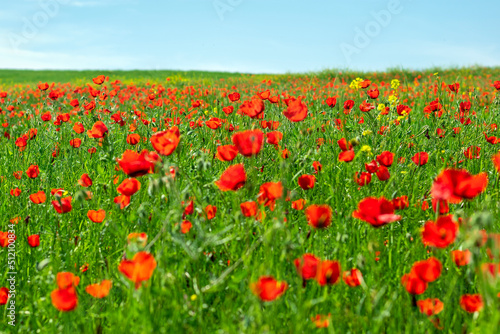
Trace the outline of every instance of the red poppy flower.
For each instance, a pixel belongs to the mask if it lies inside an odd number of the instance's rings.
[[[319,285],[323,286],[327,284],[330,285],[336,284],[339,280],[341,270],[339,261],[325,260],[320,262],[317,269],[317,275],[316,279]]]
[[[314,188],[316,177],[313,175],[308,175],[307,174],[300,176],[298,179],[298,184],[302,189],[306,190]]]
[[[206,216],[208,220],[215,218],[217,210],[217,207],[212,205],[207,205],[204,211]]]
[[[235,102],[239,100],[240,98],[240,94],[238,92],[234,92],[229,94],[228,93],[228,97],[231,102]]]
[[[166,156],[170,156],[177,147],[179,143],[180,139],[180,134],[179,129],[174,125],[171,129],[159,132],[153,134],[150,140],[155,150],[160,154]]]
[[[101,209],[97,210],[89,210],[87,213],[88,218],[93,222],[96,223],[101,223],[105,218],[106,214],[105,210]]]
[[[401,215],[394,215],[394,207],[391,201],[389,201],[383,197],[379,198],[372,197],[368,197],[359,202],[357,211],[354,211],[352,215],[353,217],[364,221],[370,224],[374,227],[380,227],[384,225],[401,219]]]
[[[408,274],[406,274],[402,276],[401,281],[402,285],[404,286],[408,293],[412,294],[413,295],[419,295],[425,292],[427,288],[428,284],[424,281],[413,271],[412,271]]]
[[[14,188],[16,189],[11,189],[10,191],[10,195],[16,197],[20,196],[21,192],[22,191],[18,188]]]
[[[56,211],[60,214],[69,212],[73,209],[72,208],[71,202],[73,197],[69,196],[68,197],[62,198],[58,198],[55,200],[51,202],[51,203]]]
[[[264,102],[260,99],[255,97],[251,99],[251,100],[242,102],[244,103],[239,107],[239,112],[245,114],[250,117],[255,119],[256,118],[263,118],[263,114],[265,107]]]
[[[462,309],[470,313],[478,312],[482,310],[483,306],[483,301],[481,295],[477,294],[466,294],[460,297],[460,305]]]
[[[424,152],[418,152],[420,153],[416,153],[411,159],[417,166],[421,166],[426,164],[428,161],[428,157],[429,159],[428,153]]]
[[[40,173],[38,165],[29,165],[31,166],[27,169],[26,174],[29,178],[34,178],[38,177],[39,173]]]
[[[27,237],[27,240],[29,245],[34,248],[39,246],[40,244],[40,236],[36,234],[35,235],[31,235]]]
[[[378,168],[377,162],[374,160],[370,161],[372,162],[366,163],[365,162],[365,167],[366,171],[373,174],[373,173],[377,172]]]
[[[240,208],[242,213],[245,217],[254,217],[257,213],[257,203],[253,201],[249,201],[240,204]]]
[[[183,220],[181,224],[181,233],[186,234],[189,232],[192,227],[192,223],[190,221],[184,220]]]
[[[394,153],[393,153],[389,151],[385,151],[376,157],[377,162],[381,165],[386,166],[384,167],[389,167],[392,165],[394,157]]]
[[[42,91],[44,91],[48,89],[49,87],[48,83],[46,82],[44,83],[39,83],[37,87]]]
[[[453,92],[458,93],[460,86],[460,84],[458,83],[455,83],[448,85],[449,89]]]
[[[374,88],[367,91],[368,96],[372,99],[374,99],[378,98],[378,97],[380,93],[378,89],[376,88]]]
[[[375,109],[375,106],[367,102],[368,101],[363,101],[359,107],[359,109],[363,112],[369,112],[371,110]]]
[[[494,87],[498,90],[500,90],[500,81],[496,81],[493,83],[493,87]]]
[[[443,310],[444,306],[443,302],[442,302],[437,298],[428,298],[426,299],[417,301],[417,308],[418,306],[420,312],[425,315],[430,316],[438,314]]]
[[[238,153],[238,150],[236,146],[232,145],[223,145],[217,147],[217,152],[216,157],[221,161],[231,161],[235,159]]]
[[[430,259],[415,262],[413,265],[412,270],[420,279],[428,283],[432,282],[439,278],[441,274],[442,270],[442,265],[440,261],[434,257],[428,258]]]
[[[343,151],[339,153],[338,160],[341,161],[345,162],[349,162],[353,160],[355,156],[355,154],[353,150],[349,150],[347,151]]]
[[[320,162],[316,161],[313,162],[313,167],[315,171],[315,173],[317,173],[322,170],[322,164]]]
[[[481,148],[477,146],[473,145],[469,147],[464,151],[464,156],[468,159],[478,159],[480,158],[480,154]]]
[[[376,170],[376,175],[379,180],[381,181],[385,181],[389,179],[390,177],[390,173],[387,167],[386,167],[382,165],[380,167],[379,165],[377,172]]]
[[[81,146],[82,140],[79,138],[74,138],[76,139],[71,139],[69,143],[73,148],[77,148]]]
[[[258,296],[261,300],[266,301],[272,301],[276,299],[282,295],[288,289],[288,284],[284,281],[278,281],[271,276],[261,276],[258,281],[250,284],[250,288],[254,295]]]
[[[0,246],[5,248],[6,247],[7,247],[17,239],[17,238],[14,234],[13,238],[9,238],[9,234],[11,236],[13,235],[8,232],[4,232],[0,231]],[[11,221],[12,223],[12,220]]]
[[[337,141],[337,143],[341,150],[344,151],[352,150],[352,144],[345,139],[346,138],[341,138],[341,139]]]
[[[344,108],[345,110],[349,110],[353,108],[354,106],[354,101],[352,100],[348,100],[344,102]]]
[[[393,205],[395,210],[401,210],[409,207],[409,203],[408,196],[404,195],[404,196],[397,197],[392,200]]]
[[[87,134],[89,138],[102,138],[108,133],[108,129],[105,124],[101,121],[97,121],[93,126],[92,129],[87,131]]]
[[[222,124],[221,120],[215,117],[213,117],[206,121],[205,124],[206,126],[211,129],[215,130],[221,127],[222,125]]]
[[[258,94],[259,96],[262,100],[266,100],[269,99],[270,95],[270,90],[268,90],[270,89],[266,90]]]
[[[46,199],[46,196],[44,192],[43,191],[39,191],[39,192],[32,194],[29,197],[31,201],[35,204],[38,204],[45,203]]]
[[[80,134],[84,132],[84,127],[82,123],[76,122],[73,127],[73,129],[76,133]]]
[[[130,150],[126,150],[123,154],[121,159],[116,159],[122,169],[128,176],[135,177],[141,176],[146,174],[154,169],[155,164],[154,157],[147,150],[143,150],[140,154],[134,151]]]
[[[235,191],[239,189],[245,185],[247,178],[243,165],[244,164],[236,164],[238,165],[233,165],[227,168],[222,174],[219,180],[214,183],[221,191]]]
[[[304,207],[306,202],[304,199],[299,199],[292,202],[292,208],[296,210],[303,210]]]
[[[297,100],[291,101],[289,103],[287,109],[283,112],[284,116],[288,118],[290,121],[295,122],[299,122],[304,120],[307,116],[308,109],[305,103],[300,99],[295,99]]]
[[[471,199],[477,196],[485,190],[488,183],[488,178],[486,173],[480,173],[476,175],[471,175],[467,170],[448,169],[444,169],[437,177],[434,181],[431,190],[432,197],[441,200],[446,200],[452,203],[458,203],[463,199]]]
[[[444,248],[453,243],[456,237],[458,231],[458,227],[457,223],[453,221],[451,214],[446,216],[440,216],[436,222],[428,221],[424,226],[422,234],[422,240],[425,245],[433,246],[439,248]]]
[[[133,178],[129,178],[124,180],[123,180],[121,184],[117,187],[117,191],[121,194],[123,195],[130,196],[134,195],[141,187],[141,184],[137,179]]]
[[[92,79],[92,80],[95,84],[100,85],[105,81],[105,76],[103,75],[98,75],[98,76]]]
[[[257,199],[258,199],[259,204],[264,204],[264,206],[269,206],[273,211],[275,200],[281,198],[283,195],[283,187],[281,182],[269,182],[261,185]]]
[[[332,210],[330,206],[326,204],[321,205],[317,205],[313,204],[306,208],[305,213],[309,225],[315,228],[324,228],[328,227],[331,223],[332,214]]]
[[[361,272],[359,269],[354,268],[349,271],[345,271],[343,274],[343,279],[346,284],[351,287],[355,287],[361,285],[361,283],[363,279]]]
[[[9,297],[9,289],[5,287],[1,287],[3,288],[0,288],[0,305],[6,305]]]
[[[371,174],[367,172],[360,172],[362,173],[356,172],[354,176],[354,181],[360,186],[364,186],[370,183],[371,181]]]
[[[326,104],[331,108],[332,108],[336,105],[337,101],[336,98],[332,97],[330,97],[326,99]]]
[[[192,200],[190,200],[188,204],[185,208],[182,217],[183,219],[187,216],[192,214],[194,211],[194,201]],[[182,205],[184,205],[184,201],[183,200]]]
[[[112,281],[108,280],[104,280],[100,282],[100,283],[88,285],[85,290],[87,293],[96,298],[102,298],[107,297],[112,287]]]
[[[266,142],[273,145],[278,145],[282,138],[283,138],[283,134],[279,131],[274,131],[272,132],[266,133]]]
[[[153,273],[157,265],[157,263],[153,256],[149,252],[141,251],[136,253],[132,259],[133,260],[122,260],[117,269],[135,284],[136,289],[141,285],[143,281],[149,280]]]
[[[228,115],[232,113],[234,111],[234,107],[232,106],[229,106],[222,108],[223,112]]]
[[[93,184],[92,180],[87,173],[84,173],[78,181],[78,184],[83,187],[89,187]]]
[[[321,260],[312,254],[305,254],[300,258],[294,259],[294,264],[298,272],[302,279],[307,280],[316,278],[317,274],[317,268]]]
[[[246,157],[251,157],[249,156],[255,155],[259,153],[262,147],[263,141],[263,131],[256,129],[258,130],[249,130],[236,133],[232,136],[232,140],[233,144],[238,148],[239,153]]]
[[[76,308],[78,301],[75,288],[79,284],[80,278],[69,272],[61,272],[57,274],[56,278],[58,289],[52,291],[51,296],[52,303],[58,310],[63,311],[70,311]]]
[[[51,296],[51,300],[54,307],[61,311],[66,312],[74,310],[78,304],[78,298],[74,287],[68,287],[70,288],[62,289],[60,288],[52,291]]]
[[[121,195],[114,198],[114,203],[118,204],[120,207],[120,209],[124,209],[126,207],[130,204],[130,196],[125,195]]]
[[[453,250],[451,253],[453,261],[454,261],[457,266],[464,266],[470,263],[471,256],[471,252],[468,250],[463,250],[465,251],[459,250]]]
[[[138,144],[140,142],[141,138],[139,134],[135,133],[133,134],[129,134],[126,139],[126,141],[128,144],[133,146]]]

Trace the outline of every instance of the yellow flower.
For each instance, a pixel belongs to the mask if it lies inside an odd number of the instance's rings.
[[[385,109],[385,105],[383,104],[378,104],[377,109],[379,111],[383,111]]]
[[[370,130],[366,130],[364,131],[363,131],[362,135],[365,136],[372,134],[372,131]]]
[[[350,84],[350,88],[352,89],[356,89],[356,90],[361,88],[361,84],[364,80],[363,79],[358,77],[359,78],[354,79]]]
[[[209,111],[210,110],[206,110],[204,111],[205,115],[208,115]]]
[[[397,103],[398,99],[399,98],[395,95],[390,95],[388,99],[391,105],[395,105]]]
[[[190,301],[195,301],[197,298],[196,294],[192,294],[194,295],[191,295],[190,299],[192,300]]]
[[[393,89],[397,89],[399,87],[400,83],[398,79],[393,79],[391,82],[391,88]]]
[[[361,148],[362,153],[363,152],[367,152],[370,153],[371,151],[371,147],[367,145],[363,145]]]

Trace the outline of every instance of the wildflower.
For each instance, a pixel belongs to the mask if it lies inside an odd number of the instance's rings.
[[[235,191],[239,189],[245,185],[247,178],[244,168],[242,164],[238,164],[229,167],[223,172],[219,180],[215,182],[216,186],[222,191]]]
[[[332,210],[330,206],[326,204],[322,205],[317,205],[313,204],[306,208],[305,213],[309,225],[315,228],[324,228],[328,227],[331,223],[332,214]]]
[[[149,252],[142,251],[135,254],[132,260],[122,260],[118,267],[119,271],[123,274],[135,284],[136,289],[141,285],[143,281],[146,281],[150,279],[157,265],[156,261],[153,256]]]
[[[262,300],[265,301],[272,301],[280,297],[288,288],[288,284],[284,281],[278,281],[271,276],[261,276],[258,281],[250,284],[250,288],[252,292]]]

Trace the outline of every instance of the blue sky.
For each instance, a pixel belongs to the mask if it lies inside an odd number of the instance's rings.
[[[0,14],[0,68],[53,69],[164,69],[230,71],[261,73],[303,72],[331,69],[382,70],[393,67],[420,69],[435,66],[465,66],[469,65],[500,66],[500,38],[498,34],[498,14],[500,10],[500,1],[390,0],[381,1],[361,0],[298,1],[290,0],[90,0],[17,0],[2,3]]]

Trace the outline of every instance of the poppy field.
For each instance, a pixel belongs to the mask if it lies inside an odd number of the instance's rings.
[[[113,77],[112,73],[81,74],[79,79],[48,81],[40,71],[36,82],[0,82],[0,265],[0,302],[2,309],[2,331],[29,333],[264,333],[317,332],[340,333],[430,333],[494,333],[500,323],[500,129],[500,68],[464,68],[446,70],[363,73],[330,71],[299,75],[202,74],[193,77],[173,72],[166,76]]]

